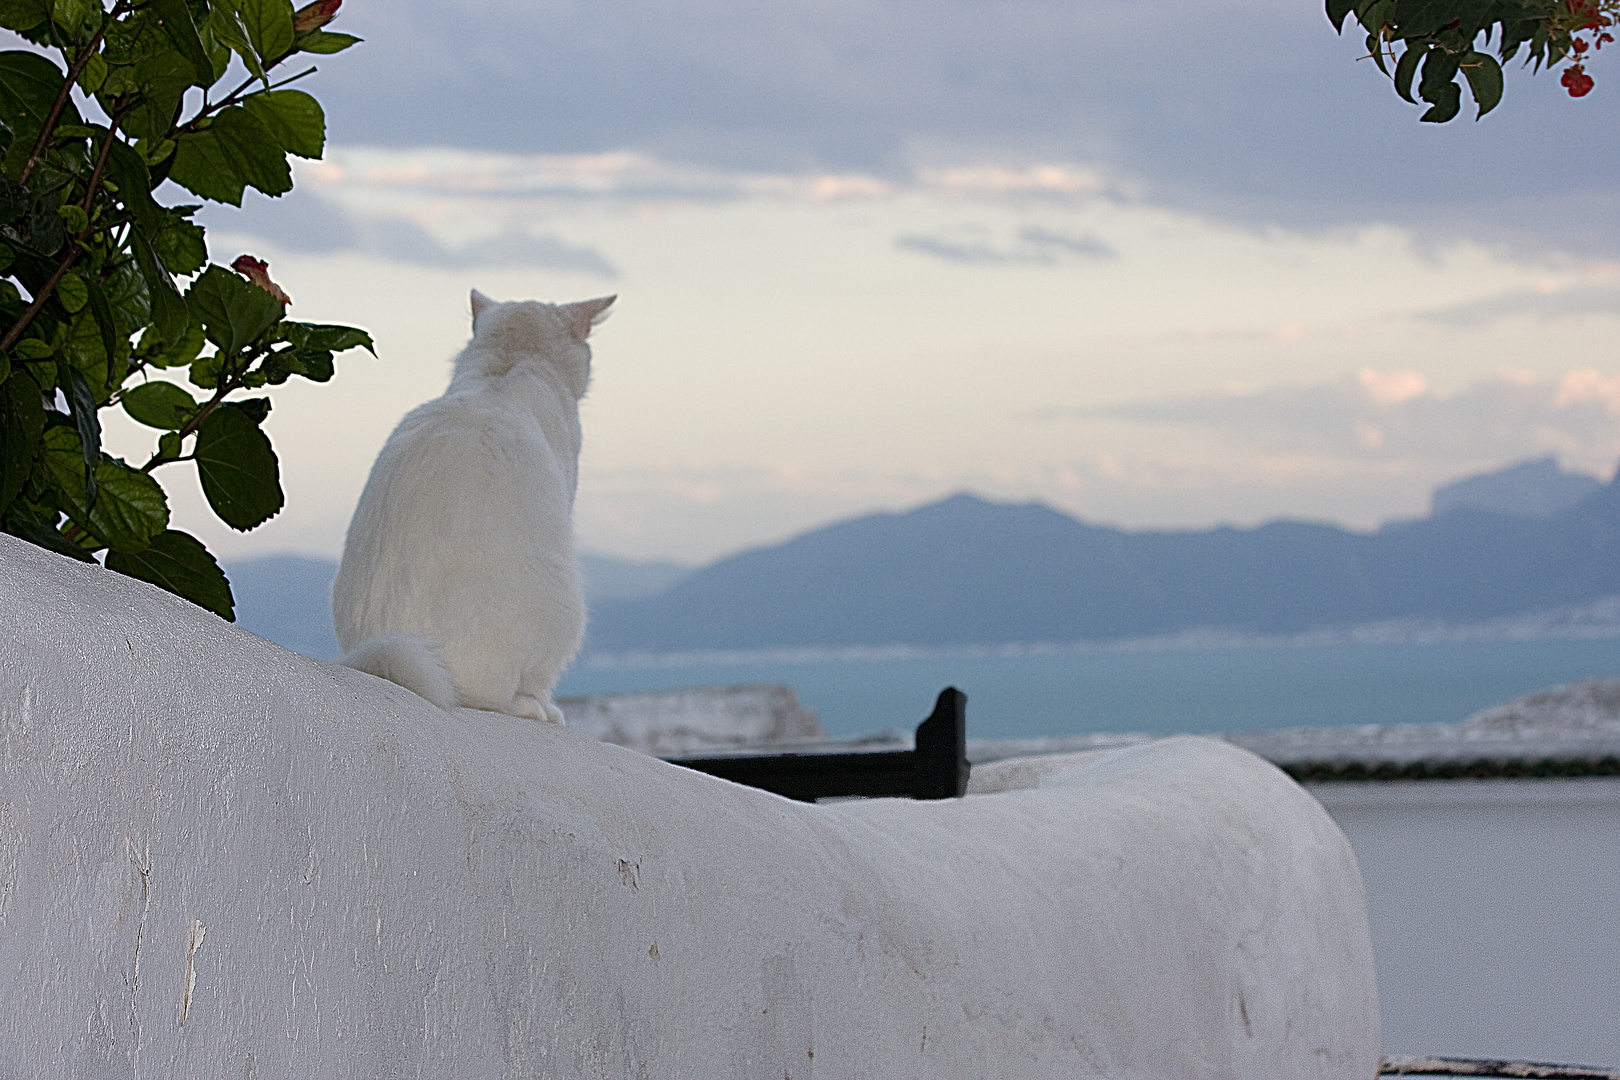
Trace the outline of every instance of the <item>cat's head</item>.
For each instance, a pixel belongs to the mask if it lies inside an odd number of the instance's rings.
[[[546,362],[560,372],[576,398],[584,396],[589,383],[591,353],[587,341],[593,326],[602,320],[616,296],[558,305],[533,301],[500,303],[473,289],[471,296],[473,342],[458,365],[457,375],[470,361],[481,375],[504,375],[521,362]]]

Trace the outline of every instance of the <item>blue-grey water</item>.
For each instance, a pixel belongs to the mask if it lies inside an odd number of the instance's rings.
[[[967,692],[969,738],[1039,737],[1096,732],[1188,733],[1302,726],[1447,722],[1550,685],[1603,676],[1620,676],[1620,638],[1379,644],[1357,643],[1290,643],[1098,649],[1043,655],[887,655],[795,658],[772,656],[576,665],[564,675],[558,693],[577,694],[755,682],[791,684],[834,738],[914,726],[927,715],[938,690],[952,684]]]

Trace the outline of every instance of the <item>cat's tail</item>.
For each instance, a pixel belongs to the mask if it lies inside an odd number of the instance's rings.
[[[396,683],[443,709],[453,709],[457,703],[454,685],[447,667],[435,648],[427,639],[417,634],[403,633],[366,639],[345,655],[342,661],[343,665]]]

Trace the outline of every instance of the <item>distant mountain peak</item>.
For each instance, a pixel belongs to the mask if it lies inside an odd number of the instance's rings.
[[[1462,478],[1437,488],[1432,496],[1432,515],[1438,516],[1464,510],[1475,510],[1528,518],[1548,518],[1569,508],[1602,488],[1604,483],[1591,475],[1563,469],[1554,455],[1517,463],[1496,471]]]

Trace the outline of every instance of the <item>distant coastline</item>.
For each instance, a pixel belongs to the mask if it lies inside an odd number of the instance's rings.
[[[666,666],[678,667],[702,664],[804,663],[1004,657],[1092,655],[1109,653],[1259,647],[1307,647],[1352,644],[1381,645],[1519,641],[1620,639],[1620,594],[1581,604],[1470,623],[1455,624],[1423,619],[1402,619],[1289,633],[1261,633],[1215,628],[1195,629],[1169,634],[1105,641],[1007,643],[934,647],[897,644],[874,646],[814,646],[783,648],[600,652],[586,652],[575,661],[575,666],[597,668]]]

